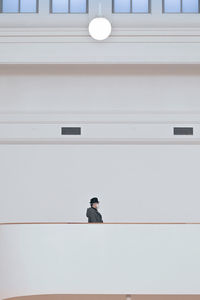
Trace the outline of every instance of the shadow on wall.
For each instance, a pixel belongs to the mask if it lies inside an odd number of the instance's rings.
[[[28,296],[9,298],[3,300],[55,300],[127,300],[126,296],[124,295],[36,295],[34,296]],[[127,299],[133,300],[200,300],[200,295],[132,295],[132,296]]]

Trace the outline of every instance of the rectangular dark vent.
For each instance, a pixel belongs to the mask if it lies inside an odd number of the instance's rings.
[[[174,135],[193,135],[193,127],[174,127]]]
[[[61,130],[62,135],[81,135],[81,127],[62,127]]]

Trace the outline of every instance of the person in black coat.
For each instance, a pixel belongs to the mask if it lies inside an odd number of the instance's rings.
[[[99,203],[98,198],[92,198],[90,201],[90,203],[91,207],[87,209],[86,215],[88,219],[88,223],[103,223],[102,216],[98,211],[97,208],[98,210]]]

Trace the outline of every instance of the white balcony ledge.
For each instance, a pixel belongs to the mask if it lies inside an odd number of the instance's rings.
[[[13,224],[0,224],[0,281],[1,285],[0,292],[0,299],[27,295],[62,294],[116,294],[151,295],[195,295],[200,294],[200,286],[199,282],[200,274],[200,224],[105,224],[61,224],[57,223],[45,224]]]

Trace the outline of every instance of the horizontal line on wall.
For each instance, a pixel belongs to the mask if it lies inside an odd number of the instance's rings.
[[[61,60],[54,61],[53,59],[49,59],[48,61],[40,60],[38,58],[32,57],[29,61],[19,60],[15,58],[13,61],[13,57],[8,60],[4,59],[5,60],[1,61],[1,55],[0,57],[0,65],[10,65],[12,66],[17,65],[15,66],[24,65],[59,65],[90,65],[92,66],[97,65],[129,65],[145,65],[143,66],[152,65],[182,65],[180,66],[187,65],[185,66],[190,65],[199,66],[200,64],[200,56],[197,61],[189,61],[187,57],[185,61],[166,61],[162,60],[158,61],[153,60],[151,61],[140,60],[136,61],[131,59],[130,61],[125,61],[117,60],[117,59],[113,61],[102,60],[104,61],[85,60],[85,57],[79,57],[76,61],[71,59],[70,61],[66,60],[66,58],[63,58],[63,61]]]
[[[61,110],[63,111],[58,111],[54,110],[53,112],[45,110],[46,111],[18,111],[0,110],[0,116],[2,115],[6,115],[10,116],[15,115],[26,115],[30,116],[41,115],[50,115],[54,116],[57,115],[103,115],[101,116],[107,115],[111,115],[109,116],[116,115],[121,115],[119,116],[128,115],[168,115],[168,116],[176,114],[177,115],[198,115],[200,118],[200,111],[196,110],[178,111],[180,110],[163,111],[165,110],[149,111],[139,111],[133,110],[135,111],[129,110],[104,110],[106,111],[100,110],[95,110],[93,111],[89,110],[81,111],[75,110],[71,111],[67,111]]]
[[[0,30],[0,43],[39,43],[52,43],[56,44],[63,43],[81,43],[94,44],[99,43],[90,37],[86,28],[63,29],[61,28],[50,28],[46,29],[42,28],[35,29],[35,28],[30,29],[23,28],[4,28]],[[200,28],[187,28],[158,28],[160,29],[151,28],[147,29],[147,28],[132,29],[124,28],[113,28],[112,32],[111,37],[101,43],[107,44],[118,43],[162,43],[183,43],[198,43],[200,36]]]
[[[46,28],[44,27],[36,27],[38,28],[31,27],[25,28],[27,27],[0,27],[0,36],[72,36],[76,35],[81,36],[88,35],[88,29],[84,28],[76,27],[77,28],[51,27]],[[160,26],[158,27],[149,27],[147,28],[143,27],[135,28],[127,27],[129,28],[123,27],[115,27],[111,30],[113,35],[125,35],[129,36],[142,35],[148,35],[146,36],[153,35],[151,36],[158,35],[172,35],[176,36],[183,35],[183,36],[192,34],[196,35],[200,35],[200,30],[199,26],[193,27],[189,27],[185,26],[181,27],[166,27]]]
[[[198,41],[190,41],[186,40],[182,41],[129,41],[119,40],[113,41],[113,40],[106,43],[109,44],[176,44],[174,45],[183,44],[200,44],[200,36]],[[32,45],[36,44],[39,45],[43,45],[47,44],[52,45],[57,44],[55,45],[64,44],[90,44],[88,45],[94,44],[89,41],[79,42],[81,41],[64,41],[56,42],[46,41],[37,42],[39,41],[32,42],[34,41],[20,41],[22,42],[16,41],[17,42],[9,41],[11,42],[5,41],[1,41],[0,39],[0,46],[1,44],[6,45],[16,45],[27,44]],[[139,62],[134,62],[134,64],[140,64],[144,63],[147,64],[147,63],[151,64],[153,62],[149,61],[137,61]],[[75,64],[78,62],[73,60],[70,62],[66,62],[69,64]],[[92,64],[96,64],[101,63],[102,65],[103,61],[96,62],[92,62]],[[179,62],[180,64],[184,64],[184,62]],[[26,61],[28,62],[23,62],[28,64],[30,62]],[[83,58],[78,58],[81,60],[83,60]],[[161,61],[160,64],[165,63]],[[60,62],[55,62],[55,64],[59,63]],[[117,62],[112,62],[115,63],[119,63]],[[123,62],[121,63],[125,63],[127,62]],[[10,63],[13,64],[13,62]],[[189,62],[188,62],[189,64],[191,63]],[[195,64],[197,64],[196,61]],[[168,64],[171,62],[167,63]]]
[[[12,45],[21,44],[36,44],[40,45],[45,44],[53,45],[66,44],[82,44],[93,45],[98,43],[102,45],[103,44],[196,44],[200,43],[200,36],[183,36],[185,37],[179,36],[146,36],[130,37],[118,36],[116,37],[112,36],[108,39],[102,42],[92,41],[90,37],[86,36],[87,37],[62,37],[64,38],[58,37],[18,37],[0,37],[0,44],[6,45],[14,44]]]
[[[200,223],[196,222],[105,222],[103,223],[94,223],[101,226],[105,225],[106,224],[113,224],[118,225],[116,224],[125,225],[130,225],[128,224],[135,225],[200,225]],[[86,224],[90,226],[95,224],[93,223],[79,222],[22,222],[14,223],[16,222],[11,222],[9,223],[0,223],[0,226],[5,225],[46,225],[50,224],[73,225],[79,224],[78,225],[82,224]]]
[[[168,125],[172,124],[172,123],[171,119],[170,121],[86,121],[82,120],[76,121],[68,121],[64,120],[54,121],[1,121],[0,119],[0,124],[35,124],[40,125],[61,124],[62,122],[62,126],[66,124],[67,125],[68,124],[80,126],[82,124],[92,124],[107,125],[105,124],[112,125],[117,125],[124,124],[129,125],[127,124],[143,125],[141,124],[150,125]],[[189,122],[187,121],[175,121],[174,123],[185,126],[185,124]],[[196,121],[190,121],[189,123],[194,125],[198,125],[200,124],[200,120]]]
[[[91,112],[90,111],[84,112],[76,111],[66,112],[32,112],[32,113],[23,111],[25,112],[14,112],[10,113],[6,112],[0,112],[0,124],[64,124],[119,124],[183,124],[200,124],[200,112],[195,111],[187,112],[169,112],[153,112],[155,113],[147,112],[125,112],[121,113],[113,111],[114,112],[97,112],[99,111]]]
[[[89,140],[85,139],[73,140],[67,139],[69,140],[49,139],[15,139],[17,140],[11,139],[1,139],[0,141],[0,145],[200,145],[200,138],[199,140],[190,138],[191,139],[185,139],[175,140],[177,141],[170,139],[156,139],[158,140],[151,139],[147,139],[141,140],[137,139],[133,140],[119,139],[102,139],[104,140],[96,139]]]

